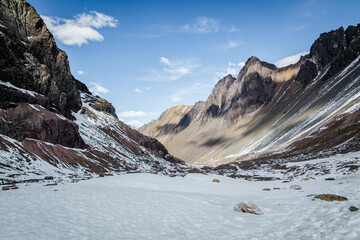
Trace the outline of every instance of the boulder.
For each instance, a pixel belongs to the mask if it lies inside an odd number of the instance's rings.
[[[215,178],[211,181],[213,182],[220,183],[220,180]]]
[[[253,203],[248,201],[244,201],[244,202],[237,203],[233,208],[234,211],[236,211],[245,213],[249,213],[257,215],[263,215],[263,212],[259,209],[257,205]]]
[[[300,190],[303,188],[299,185],[292,185],[291,184],[290,189],[296,190]]]
[[[345,201],[349,200],[345,197],[337,195],[331,194],[319,194],[321,195],[316,195],[314,198],[323,200],[328,201]]]
[[[351,212],[358,211],[358,208],[354,206],[350,206],[349,209]]]

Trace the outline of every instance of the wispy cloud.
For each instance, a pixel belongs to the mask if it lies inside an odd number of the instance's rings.
[[[235,32],[239,32],[240,30],[238,28],[233,25],[229,27],[225,27],[224,30],[226,32],[234,33]]]
[[[88,73],[84,71],[80,70],[78,70],[77,73],[79,76],[84,75],[88,75]]]
[[[287,66],[291,64],[293,64],[299,61],[300,57],[305,55],[309,53],[307,52],[303,52],[290,56],[289,56],[277,61],[276,63],[275,61],[275,65],[278,67],[282,67]]]
[[[105,94],[107,94],[110,90],[106,89],[108,88],[103,87],[101,82],[90,82],[91,87],[89,88],[90,92],[91,92],[96,95]]]
[[[133,128],[137,129],[144,125],[145,124],[138,120],[132,120],[125,122],[125,123]]]
[[[225,73],[225,71],[221,72],[216,72],[216,76],[219,78],[222,78],[227,75],[230,74],[235,77],[236,77],[239,72],[241,69],[241,68],[245,66],[245,62],[234,63],[230,62],[229,63],[227,68]],[[218,82],[218,79],[214,79],[214,81]]]
[[[160,57],[160,60],[161,68],[157,69],[155,68],[151,68],[148,73],[147,76],[139,78],[139,80],[146,81],[174,81],[179,79],[184,76],[191,74],[194,70],[200,66],[200,65],[197,59],[193,58],[185,59],[179,59],[171,60],[165,57]]]
[[[178,91],[171,95],[166,97],[166,100],[172,103],[177,103],[182,101],[188,96],[195,94],[204,93],[208,93],[213,87],[213,85],[212,84],[202,83],[195,83],[189,87],[178,90]]]
[[[184,24],[186,25],[181,26],[176,29],[175,30],[179,32],[200,33],[207,33],[218,32],[220,27],[220,23],[219,20],[213,18],[209,18],[205,16],[199,16],[194,23]]]
[[[83,13],[75,15],[73,19],[68,19],[56,17],[46,16],[41,16],[48,28],[54,35],[58,40],[67,45],[75,45],[80,46],[89,43],[89,41],[96,41],[101,42],[104,38],[96,29],[107,27],[117,27],[118,21],[113,17],[96,11],[92,11],[89,13]]]
[[[236,48],[244,44],[244,43],[240,41],[231,40],[229,41],[224,45],[220,47],[221,49],[222,50],[227,51],[231,49]]]
[[[125,111],[117,113],[118,117],[129,118],[140,117],[151,116],[155,116],[159,114],[156,112],[150,112],[140,111],[136,111],[130,110],[132,111]]]
[[[151,87],[147,87],[145,88],[135,88],[134,91],[136,93],[144,93],[146,91],[150,91],[151,89]]]
[[[240,31],[237,27],[233,25],[229,26],[222,26],[220,20],[213,18],[205,16],[199,16],[199,17],[182,25],[173,26],[167,25],[161,25],[149,26],[147,33],[137,34],[133,34],[129,35],[130,37],[145,38],[157,38],[165,36],[172,33],[205,34],[215,33],[220,32],[234,33]]]
[[[136,88],[134,90],[135,93],[142,93],[144,91],[140,90],[142,89]]]

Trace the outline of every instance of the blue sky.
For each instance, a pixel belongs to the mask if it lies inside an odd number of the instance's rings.
[[[161,112],[170,107],[180,104],[192,104],[200,100],[205,100],[218,80],[228,73],[236,76],[246,60],[251,56],[257,56],[261,60],[282,65],[289,63],[298,57],[288,57],[308,52],[312,43],[323,32],[360,23],[360,1],[315,0],[295,1],[169,1],[137,1],[53,0],[28,0],[43,17],[48,27],[54,35],[59,47],[67,52],[72,72],[75,77],[85,83],[94,92],[111,102],[117,110],[119,118],[134,126],[139,126],[158,117]]]

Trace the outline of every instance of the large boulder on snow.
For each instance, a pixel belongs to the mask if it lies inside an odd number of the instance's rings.
[[[246,201],[238,203],[233,207],[234,212],[235,211],[246,213],[251,213],[257,215],[263,215],[263,213],[257,205],[249,201]]]

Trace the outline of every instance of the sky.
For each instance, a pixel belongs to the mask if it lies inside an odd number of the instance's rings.
[[[312,44],[321,33],[360,23],[360,1],[320,0],[288,1],[233,1],[223,0],[215,1],[185,0],[181,1],[91,0],[28,0],[43,18],[47,26],[54,36],[58,47],[67,52],[73,76],[86,84],[93,93],[106,99],[115,106],[119,119],[136,128],[156,118],[167,108],[181,104],[193,104],[198,101],[206,100],[218,80],[229,73],[236,77],[241,68],[249,57],[256,56],[261,60],[283,66],[297,61],[301,55],[308,53]]]

